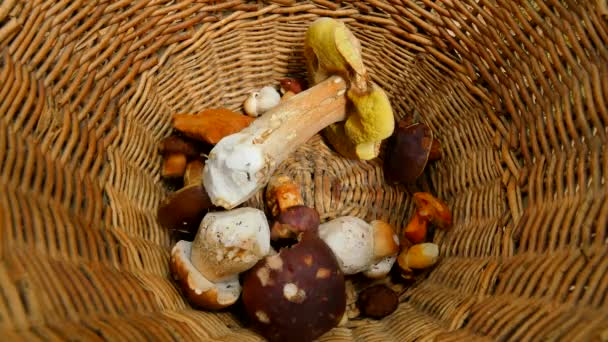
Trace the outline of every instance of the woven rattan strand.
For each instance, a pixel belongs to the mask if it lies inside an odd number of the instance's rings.
[[[411,191],[428,190],[447,201],[454,216],[454,229],[434,235],[443,257],[428,277],[407,290],[396,313],[380,321],[358,321],[324,335],[322,341],[422,341],[531,340],[596,341],[608,339],[608,149],[608,5],[605,0],[539,0],[195,1],[191,0],[55,1],[3,0],[0,9],[0,336],[8,340],[155,340],[256,341],[260,339],[229,314],[192,310],[175,287],[168,272],[168,254],[174,241],[155,220],[155,209],[168,192],[161,183],[157,142],[170,133],[170,114],[222,106],[238,111],[247,93],[285,75],[304,76],[302,41],[307,26],[321,15],[344,20],[363,44],[365,59],[375,81],[388,91],[398,119],[413,114],[430,126],[444,147],[444,158],[430,167],[418,183],[404,188],[384,184],[380,160],[365,163],[344,160],[331,151],[318,135],[299,149],[276,171],[290,174],[303,184],[306,205],[315,205],[324,220],[346,214],[368,219],[382,218],[402,228],[413,212]],[[247,204],[262,207],[259,194]]]

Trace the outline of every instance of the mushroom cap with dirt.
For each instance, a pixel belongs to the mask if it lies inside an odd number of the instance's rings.
[[[245,310],[252,322],[253,328],[270,341],[312,341],[339,324],[344,314],[346,307],[346,292],[344,275],[341,271],[335,256],[330,248],[312,232],[303,233],[301,240],[290,248],[282,248],[278,254],[266,257],[244,275],[242,298]]]

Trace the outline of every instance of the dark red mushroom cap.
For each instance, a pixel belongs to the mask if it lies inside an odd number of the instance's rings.
[[[427,164],[433,141],[433,134],[430,128],[422,123],[416,123],[408,126],[399,125],[388,141],[386,153],[384,160],[384,174],[387,181],[395,183],[412,183],[422,174]]]
[[[326,243],[313,233],[304,233],[300,242],[289,248],[282,249],[278,254],[266,257],[256,264],[244,277],[242,298],[245,309],[252,322],[253,328],[270,341],[312,341],[338,325],[345,311],[346,303],[345,281],[335,256]]]
[[[301,233],[309,231],[317,233],[320,222],[320,217],[316,209],[301,205],[297,205],[288,208],[279,214],[274,223],[271,230],[271,239],[275,240],[283,238],[296,238]]]

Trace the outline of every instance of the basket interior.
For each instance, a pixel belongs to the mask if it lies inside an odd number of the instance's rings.
[[[160,181],[161,160],[156,143],[171,132],[171,113],[192,113],[215,106],[239,110],[247,93],[284,76],[304,76],[302,45],[305,28],[320,15],[343,19],[363,44],[365,62],[375,81],[388,92],[398,120],[410,114],[429,125],[445,150],[441,161],[431,165],[416,185],[394,187],[384,184],[381,158],[370,162],[347,161],[331,151],[319,135],[300,148],[276,171],[290,174],[304,185],[304,201],[318,210],[323,220],[350,214],[367,220],[382,219],[403,228],[413,212],[412,191],[427,190],[446,200],[454,215],[454,228],[434,235],[442,257],[428,277],[407,291],[396,313],[380,321],[365,321],[332,330],[321,340],[346,341],[473,340],[477,339],[522,340],[530,337],[571,341],[605,337],[608,332],[608,202],[606,198],[608,99],[608,7],[604,1],[514,1],[510,0],[418,1],[136,1],[3,1],[0,6],[0,336],[29,339],[134,339],[252,341],[260,339],[231,314],[192,310],[168,275],[168,255],[174,240],[155,220],[156,206],[169,193]],[[246,204],[263,208],[260,193]]]

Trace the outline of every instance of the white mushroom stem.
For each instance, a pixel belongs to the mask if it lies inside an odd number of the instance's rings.
[[[268,222],[264,213],[258,209],[245,207],[228,211],[214,212],[206,214],[202,221],[193,243],[191,256],[192,264],[209,280],[215,282],[230,278],[252,267],[271,251],[270,242],[270,232]]]
[[[264,187],[279,164],[299,146],[329,125],[346,119],[346,98],[347,82],[339,76],[334,76],[280,103],[258,118],[242,131],[228,136],[219,141],[210,152],[203,175],[203,184],[214,205],[227,209],[231,209],[243,203]]]
[[[390,270],[396,258],[395,257],[399,251],[398,239],[389,225],[381,221],[374,221],[370,224],[359,218],[352,216],[343,216],[319,225],[319,237],[325,241],[332,250],[338,260],[341,270],[347,275],[363,272],[371,278],[379,277],[386,269]]]
[[[382,278],[389,274],[397,258],[397,255],[391,255],[393,256],[388,256],[381,259],[369,267],[367,270],[363,271],[363,274],[367,277],[373,279],[377,279]]]

